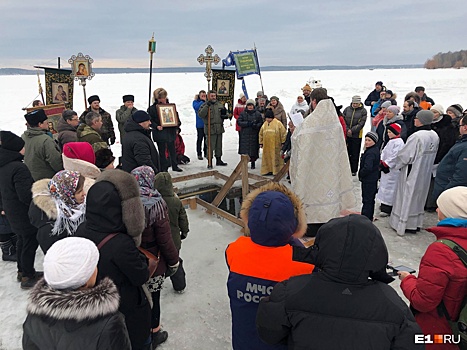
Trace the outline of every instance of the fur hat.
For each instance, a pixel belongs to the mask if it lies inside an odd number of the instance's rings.
[[[91,104],[95,101],[99,101],[100,103],[100,99],[98,95],[93,95],[88,98],[88,103]]]
[[[284,185],[275,182],[271,182],[249,193],[243,202],[240,213],[240,217],[248,228],[252,241],[260,245],[267,246],[282,246],[288,243],[292,236],[296,238],[302,237],[307,228],[306,217],[303,205],[297,195]]]
[[[449,106],[446,110],[446,112],[451,111],[457,117],[461,117],[463,113],[463,107],[459,104]]]
[[[255,101],[253,99],[249,99],[246,101],[246,105],[253,104],[251,105],[255,105]]]
[[[264,115],[265,118],[272,118],[273,120],[274,116],[274,112],[269,108],[267,108]]]
[[[444,110],[443,106],[439,104],[436,104],[434,105],[429,109],[432,110],[432,111],[435,110],[440,114],[443,115],[445,113]]]
[[[401,125],[400,125],[397,123],[392,123],[387,125],[386,124],[386,128],[392,132],[393,134],[397,136],[400,135],[401,131]]]
[[[96,159],[95,154],[91,145],[87,142],[68,142],[63,147],[63,154],[67,157],[71,159],[79,159],[95,165]]]
[[[377,143],[379,138],[378,139],[378,135],[374,132],[370,132],[372,131],[368,132],[365,136],[365,137],[369,137],[371,139],[376,143]]]
[[[142,110],[138,110],[132,115],[132,119],[137,123],[140,123],[151,120],[150,119],[150,117],[148,113]]]
[[[416,115],[416,119],[417,119],[424,125],[429,125],[433,122],[434,116],[433,112],[432,112],[429,110],[420,110]]]
[[[398,115],[400,112],[400,107],[399,107],[396,105],[392,105],[388,107],[387,106],[387,110],[392,112],[393,113],[395,114],[393,115]]]
[[[104,169],[109,165],[114,162],[115,158],[113,155],[112,151],[109,149],[101,149],[97,151],[96,150],[95,155],[96,159],[95,164],[98,168],[103,169]]]
[[[92,241],[85,238],[77,237],[66,237],[54,243],[47,252],[44,258],[43,266],[44,270],[44,279],[51,288],[56,289],[77,289],[85,284],[93,274],[97,266],[99,258],[99,252],[96,246]]]
[[[125,95],[121,98],[123,99],[123,103],[130,101],[134,102],[134,95]]]
[[[311,93],[312,89],[311,87],[307,82],[304,87],[303,86],[301,90],[304,91],[310,91]]]
[[[356,95],[352,97],[352,103],[361,103],[361,97],[358,95]]]
[[[459,186],[448,189],[441,193],[437,200],[437,204],[441,212],[448,218],[456,218],[467,219],[467,187]]]
[[[387,101],[383,102],[380,106],[382,108],[387,108],[392,105],[391,101]]]
[[[39,123],[42,123],[48,119],[47,115],[43,109],[39,109],[28,113],[24,116],[28,124],[33,127],[38,126]]]
[[[13,151],[16,152],[20,152],[24,146],[25,144],[24,140],[20,137],[9,131],[0,131],[0,141],[1,147],[7,150]]]
[[[134,239],[138,247],[141,242],[141,235],[145,227],[145,217],[144,208],[140,198],[140,192],[138,184],[135,178],[130,174],[124,171],[117,169],[111,169],[103,172],[99,175],[94,186],[89,190],[87,201],[88,202],[92,194],[91,193],[92,189],[101,182],[107,182],[111,183],[118,193],[121,203],[122,220],[126,228],[126,232]],[[87,205],[87,210],[90,208]]]
[[[269,99],[272,100],[273,100],[273,99],[277,101],[278,102],[279,102],[279,98],[277,96],[273,96]]]

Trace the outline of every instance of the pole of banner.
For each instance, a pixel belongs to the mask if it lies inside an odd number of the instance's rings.
[[[84,101],[85,109],[86,111],[88,107],[87,105],[86,88],[85,90],[86,84],[86,78],[80,78],[80,82],[79,84],[83,86],[83,91]]]
[[[151,101],[152,77],[153,55],[156,51],[156,42],[154,39],[154,32],[152,36],[153,37],[149,40],[148,47],[148,51],[150,54],[150,62],[149,81],[149,92],[148,105],[148,109],[151,105]]]
[[[220,57],[216,54],[213,56],[214,49],[209,44],[205,50],[206,55],[201,54],[197,59],[200,65],[206,64],[206,71],[204,75],[206,77],[208,85],[208,93],[207,102],[209,102],[209,92],[211,89],[211,85],[210,83],[213,75],[211,67],[212,63],[217,65],[220,61]],[[208,106],[208,138],[208,169],[212,169],[212,155],[213,151],[211,145],[211,108],[212,107]]]
[[[43,91],[43,90],[40,80],[39,73],[37,70],[38,86],[39,90],[39,94],[41,95],[42,102],[45,106],[46,103],[45,102]]]
[[[255,44],[254,42],[254,47],[255,57],[258,64],[258,69],[260,80],[261,85],[261,89],[263,92],[263,94],[265,94],[263,85],[261,73],[260,68],[259,59],[257,53],[257,49]]]
[[[58,69],[60,69],[61,68],[60,57],[58,57]]]

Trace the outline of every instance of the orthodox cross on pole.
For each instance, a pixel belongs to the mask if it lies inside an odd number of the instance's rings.
[[[211,79],[213,74],[212,75],[212,71],[211,67],[213,62],[216,66],[220,61],[220,57],[216,54],[213,56],[214,49],[209,44],[205,50],[206,55],[201,54],[197,59],[197,60],[200,64],[201,65],[205,64],[206,66],[206,71],[204,75],[206,77],[208,84],[208,91],[211,89],[210,86]]]

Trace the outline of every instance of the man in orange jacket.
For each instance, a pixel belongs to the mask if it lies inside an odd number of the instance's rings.
[[[261,341],[256,330],[255,322],[257,309],[261,298],[269,295],[276,283],[287,279],[292,276],[311,273],[314,266],[310,264],[292,261],[293,250],[291,245],[301,245],[297,238],[302,237],[307,227],[305,214],[300,199],[286,187],[277,183],[270,183],[250,193],[243,202],[240,214],[242,219],[250,230],[250,237],[240,237],[226,248],[226,259],[230,271],[227,284],[232,316],[232,345],[234,350],[251,349],[259,350],[266,349],[279,349]]]

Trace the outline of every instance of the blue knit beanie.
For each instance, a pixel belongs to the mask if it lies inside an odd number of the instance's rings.
[[[248,226],[250,230],[250,235],[253,242],[263,246],[277,247],[286,245],[297,229],[298,221],[295,215],[294,207],[288,196],[281,192],[277,191],[267,191],[259,194],[254,200],[249,210],[248,219]]]

